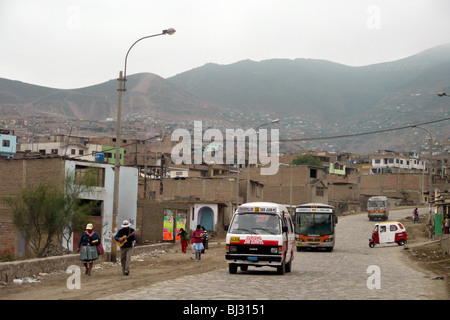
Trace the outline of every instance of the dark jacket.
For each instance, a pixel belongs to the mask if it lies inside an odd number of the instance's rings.
[[[92,246],[95,246],[100,244],[101,242],[101,240],[98,234],[95,232],[90,236],[85,232],[83,232],[81,236],[79,241],[78,248],[79,248],[82,246],[87,246],[88,244]],[[91,242],[95,240],[98,240],[98,242],[94,244]]]
[[[114,237],[114,238],[118,243],[120,238],[126,235],[127,236],[128,236],[135,231],[133,228],[129,227],[127,228],[123,228],[118,231]],[[127,248],[132,247],[133,243],[136,239],[136,237],[137,236],[133,235],[129,237],[127,237],[126,241],[121,248]]]

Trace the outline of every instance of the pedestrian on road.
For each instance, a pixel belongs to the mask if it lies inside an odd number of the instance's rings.
[[[444,233],[446,234],[450,234],[450,216],[448,215],[447,215],[444,226]]]
[[[202,254],[204,254],[206,249],[208,249],[208,235],[207,231],[203,225],[201,228],[204,236],[202,240],[203,246],[204,247],[202,251]]]
[[[186,251],[188,243],[189,235],[187,231],[186,231],[182,228],[180,228],[180,232],[176,235],[180,236],[181,248],[182,253],[186,253]]]
[[[119,231],[118,231],[114,237],[117,243],[120,247],[120,251],[122,270],[124,275],[128,276],[130,272],[130,265],[132,253],[133,243],[136,239],[135,233],[136,231],[132,228],[130,223],[128,220],[124,220]]]
[[[419,217],[418,208],[415,208],[413,212],[413,219],[414,225],[416,222],[419,223]]]
[[[197,261],[201,260],[201,254],[204,247],[203,245],[203,241],[202,240],[204,236],[200,225],[197,225],[196,230],[194,230],[192,237],[193,249],[195,253],[196,258],[196,262]]]
[[[98,246],[101,242],[99,235],[93,230],[93,226],[90,222],[86,227],[86,231],[81,235],[78,246],[77,252],[80,252],[80,246],[81,248],[80,259],[83,263],[86,269],[85,272],[86,275],[90,276],[94,261],[98,259],[97,244]]]

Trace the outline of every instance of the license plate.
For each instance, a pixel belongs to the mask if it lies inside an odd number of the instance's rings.
[[[247,258],[249,262],[250,261],[251,261],[255,262],[258,261],[258,257],[255,257],[251,256]]]
[[[239,243],[240,241],[240,237],[230,237],[230,243]]]

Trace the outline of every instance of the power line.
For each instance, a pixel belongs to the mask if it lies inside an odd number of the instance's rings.
[[[418,127],[424,125],[436,123],[450,120],[450,118],[445,118],[443,119],[425,122],[417,124],[411,125],[395,128],[386,129],[375,131],[360,133],[342,135],[323,137],[302,138],[288,139],[279,139],[280,142],[287,142],[302,141],[325,140],[344,138],[351,137],[367,135],[389,132],[394,131],[401,130],[409,128],[413,128]]]
[[[123,147],[127,147],[132,145],[137,144],[142,141],[149,141],[157,138],[162,136],[158,135],[157,136],[153,136],[153,137],[135,141],[124,145],[121,145],[121,149]],[[91,154],[84,154],[82,155],[78,155],[70,157],[67,158],[73,159],[75,159],[92,156]],[[97,152],[98,153],[103,153],[116,150],[115,149],[115,147],[112,147],[106,146],[110,148],[109,149],[105,149]]]

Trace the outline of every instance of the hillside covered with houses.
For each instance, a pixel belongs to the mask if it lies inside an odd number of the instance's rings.
[[[276,174],[262,176],[259,164],[246,163],[229,165],[210,163],[175,165],[171,158],[171,151],[175,144],[167,137],[154,139],[121,139],[119,200],[118,221],[128,220],[140,230],[137,242],[141,244],[176,240],[178,230],[182,227],[192,231],[198,223],[203,225],[212,236],[225,233],[223,226],[229,222],[237,205],[247,202],[265,201],[285,204],[293,210],[296,205],[313,202],[333,205],[338,215],[365,211],[368,197],[379,195],[388,196],[391,206],[416,206],[428,203],[437,204],[439,209],[447,211],[449,180],[448,166],[450,158],[443,148],[423,154],[417,153],[398,153],[386,150],[375,151],[370,154],[358,154],[316,151],[279,155],[279,165]],[[64,188],[64,178],[70,171],[77,177],[82,177],[88,170],[95,173],[95,186],[92,192],[81,195],[85,201],[94,203],[97,210],[91,215],[96,229],[101,232],[106,250],[110,250],[113,219],[113,195],[115,156],[115,139],[106,137],[96,138],[53,134],[45,139],[28,142],[15,135],[14,131],[2,129],[0,133],[0,195],[5,196],[19,195],[22,189],[42,183],[56,184],[60,188]],[[0,202],[0,257],[7,255],[21,257],[29,253],[26,242],[13,224],[10,208]],[[307,154],[319,161],[300,165],[292,165],[295,159]],[[66,250],[73,251],[78,242],[79,234],[74,233]],[[210,146],[202,145],[202,152]]]

